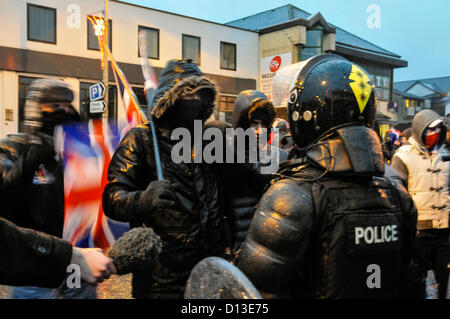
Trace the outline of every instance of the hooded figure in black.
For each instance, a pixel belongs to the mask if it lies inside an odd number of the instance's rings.
[[[258,202],[271,178],[271,174],[262,174],[261,169],[264,165],[269,166],[270,162],[263,163],[258,159],[259,153],[254,157],[257,161],[251,162],[250,152],[257,152],[257,148],[248,146],[249,140],[247,138],[244,150],[237,149],[239,144],[236,136],[233,136],[235,140],[234,144],[230,146],[234,152],[234,163],[226,163],[222,165],[217,165],[224,183],[225,202],[233,252],[237,251],[244,240],[247,234],[253,214],[254,207]],[[257,139],[262,138],[260,134],[261,129],[266,129],[266,141],[262,141],[261,145],[266,145],[270,136],[272,124],[275,118],[275,113],[273,105],[266,95],[259,91],[253,90],[244,90],[238,95],[233,112],[231,125],[217,121],[208,123],[208,126],[214,126],[220,128],[225,134],[225,130],[231,128],[235,129],[239,128],[245,130],[252,128]],[[279,157],[278,162],[287,159],[287,152],[269,145],[274,152],[278,151]],[[245,159],[244,163],[239,163],[236,155],[240,153],[245,153]]]
[[[217,175],[211,166],[205,163],[183,162],[177,164],[172,160],[171,149],[180,141],[171,139],[171,132],[178,127],[186,128],[192,132],[195,120],[205,121],[213,112],[215,107],[216,87],[200,70],[197,65],[184,60],[171,60],[162,71],[155,94],[152,114],[157,127],[157,135],[163,171],[165,180],[157,180],[150,124],[140,125],[132,129],[123,139],[111,161],[108,174],[109,183],[105,188],[103,196],[103,207],[106,215],[114,219],[130,223],[131,228],[145,225],[153,228],[163,241],[162,252],[149,270],[141,273],[133,273],[133,297],[138,298],[182,298],[188,276],[194,265],[207,256],[221,256],[225,249],[223,212],[220,196],[220,185]]]
[[[44,232],[62,238],[64,215],[64,200],[63,167],[62,162],[57,156],[55,152],[54,130],[56,125],[80,121],[80,116],[71,104],[74,96],[72,91],[63,81],[52,79],[40,79],[32,82],[27,93],[25,105],[25,124],[28,132],[21,134],[10,135],[0,141],[0,193],[4,199],[0,213],[1,217],[11,220],[18,226],[25,227]]]
[[[311,58],[306,64],[299,64],[299,72],[290,87],[288,104],[290,127],[296,148],[290,154],[291,159],[283,163],[275,180],[259,201],[246,239],[235,263],[266,298],[395,298],[418,291],[423,296],[423,278],[414,276],[413,259],[416,228],[416,210],[410,197],[402,185],[384,177],[384,165],[380,142],[372,127],[376,111],[373,88],[367,74],[363,69],[341,57],[329,53]],[[274,83],[278,81],[284,75],[277,73]]]

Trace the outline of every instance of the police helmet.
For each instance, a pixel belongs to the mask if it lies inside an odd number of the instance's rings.
[[[361,67],[340,56],[333,54],[323,54],[310,58],[309,60],[298,63],[298,71],[295,75],[288,91],[287,101],[291,133],[298,148],[304,148],[316,141],[321,137],[336,128],[344,125],[361,124],[373,127],[376,113],[376,106],[375,89],[366,71]]]

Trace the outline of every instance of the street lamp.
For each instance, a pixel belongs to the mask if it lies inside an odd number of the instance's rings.
[[[101,59],[101,68],[103,71],[103,82],[106,89],[104,97],[104,100],[107,106],[106,111],[108,113],[109,99],[109,91],[108,84],[109,80],[108,65],[108,54],[105,55],[105,48],[108,48],[109,43],[108,34],[109,36],[108,25],[108,0],[105,0],[105,9],[99,12],[94,13],[88,16],[88,18],[92,25],[96,36],[97,36],[100,45]]]

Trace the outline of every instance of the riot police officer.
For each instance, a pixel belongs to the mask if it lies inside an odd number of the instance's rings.
[[[372,129],[376,112],[375,90],[366,71],[359,66],[337,55],[323,54],[297,64],[292,83],[287,83],[286,88],[290,87],[288,102],[290,128],[295,144],[289,160],[280,167],[277,178],[263,196],[256,208],[249,232],[236,263],[265,298],[392,298],[424,295],[423,274],[416,269],[414,256],[417,212],[409,195],[402,185],[385,177],[381,145],[376,133]],[[290,78],[280,72],[273,81]]]

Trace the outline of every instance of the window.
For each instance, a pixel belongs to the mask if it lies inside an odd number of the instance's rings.
[[[224,42],[220,42],[220,67],[221,69],[232,70],[236,71],[236,44],[228,43]]]
[[[219,106],[218,119],[224,121],[231,123],[232,115],[233,109],[234,111],[235,102],[237,97],[236,96],[226,95],[220,95],[219,98]]]
[[[24,117],[24,111],[26,96],[27,95],[30,84],[35,80],[39,79],[40,78],[31,77],[27,77],[19,76],[19,115],[18,113],[19,119],[19,132],[25,132]]]
[[[49,43],[56,44],[56,9],[31,4],[27,4],[27,13],[28,17],[27,24],[27,39],[31,41],[36,41]]]
[[[182,34],[182,58],[185,59],[191,59],[194,64],[200,65],[200,39],[199,37]]]
[[[88,32],[88,49],[91,50],[100,50],[100,48],[97,36],[96,37],[95,32],[91,22],[87,18]],[[110,18],[108,21],[108,46],[111,52],[112,52],[112,22]]]
[[[139,25],[138,31],[144,30],[147,42],[146,44],[147,58],[158,59],[159,59],[159,31],[160,30],[151,28],[140,26]],[[138,45],[138,56],[141,57],[140,53],[139,42]]]
[[[142,110],[145,115],[147,115],[148,109],[147,101],[146,96],[144,90],[144,88],[140,87],[133,86],[132,89],[137,98]]]
[[[306,35],[306,43],[303,47],[299,45],[298,52],[298,61],[310,59],[309,58],[323,53],[323,28],[314,28],[316,29],[307,30]]]

